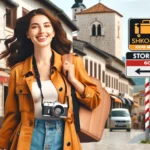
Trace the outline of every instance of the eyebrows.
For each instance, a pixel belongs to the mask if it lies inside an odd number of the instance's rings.
[[[38,25],[39,25],[39,23],[33,23],[29,26]],[[45,22],[42,24],[46,25],[44,24],[50,24],[51,26],[51,23],[49,22]]]

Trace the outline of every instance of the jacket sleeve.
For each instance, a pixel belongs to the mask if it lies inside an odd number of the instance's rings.
[[[97,86],[93,83],[91,79],[88,75],[88,74],[85,69],[82,59],[78,56],[74,56],[73,59],[73,61],[75,65],[75,76],[85,87],[84,93],[85,94],[81,95],[76,91],[76,95],[79,101],[87,107],[87,108],[92,109],[96,108],[100,103],[101,99],[101,97],[99,91],[97,90]]]
[[[8,93],[5,106],[4,119],[1,130],[0,131],[0,148],[6,148],[7,150],[10,140],[10,139],[12,135],[20,120],[20,115],[19,110],[17,97],[15,93],[15,75],[14,71],[11,71],[10,77],[9,80],[8,89]]]

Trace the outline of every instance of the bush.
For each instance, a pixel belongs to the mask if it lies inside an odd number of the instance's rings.
[[[146,144],[150,144],[150,141],[146,140],[142,140],[141,143]]]

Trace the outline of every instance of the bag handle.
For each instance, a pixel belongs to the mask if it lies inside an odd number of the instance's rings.
[[[142,23],[150,23],[150,20],[142,20]]]
[[[69,90],[70,93],[69,93],[72,98],[72,105],[74,106],[70,106],[72,107],[71,110],[73,113],[74,111],[74,117],[75,127],[77,132],[80,131],[80,127],[79,114],[79,103],[76,96],[74,87],[69,83],[69,84],[66,85],[71,87],[69,87],[70,92]],[[70,54],[66,54],[62,56],[62,62],[64,63],[66,61],[70,62],[68,63],[73,63],[73,53],[68,53]]]

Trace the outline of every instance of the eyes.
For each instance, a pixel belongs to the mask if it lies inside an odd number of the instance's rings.
[[[33,25],[32,24],[31,29],[34,29],[39,28],[39,25]],[[44,24],[44,27],[47,28],[51,27],[51,24]]]

